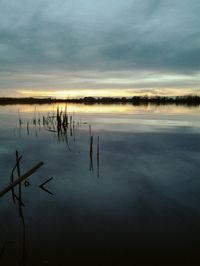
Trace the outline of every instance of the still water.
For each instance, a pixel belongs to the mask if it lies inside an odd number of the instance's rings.
[[[59,112],[67,113],[68,121],[66,130],[57,131],[57,123],[52,117],[56,118],[57,105],[24,105],[0,106],[0,191],[9,184],[12,170],[16,162],[15,154],[16,149],[22,157],[20,161],[21,174],[25,173],[41,160],[45,164],[27,179],[26,186],[22,185],[23,220],[19,215],[19,202],[16,198],[14,205],[11,191],[0,198],[0,265],[56,265],[78,265],[86,263],[93,265],[190,265],[197,259],[200,242],[200,125],[199,120],[200,108],[168,105],[162,106],[149,105],[145,106],[121,105],[64,105],[59,105]],[[47,191],[39,186],[49,180],[44,186]],[[14,190],[18,196],[18,186]],[[17,179],[16,169],[13,177]]]

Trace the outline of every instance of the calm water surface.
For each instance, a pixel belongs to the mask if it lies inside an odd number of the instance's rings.
[[[24,173],[40,161],[44,161],[44,165],[28,179],[30,186],[22,186],[22,194],[24,226],[18,210],[18,201],[14,206],[11,192],[0,198],[0,265],[60,265],[79,265],[85,262],[98,265],[190,265],[199,258],[200,232],[200,112],[200,107],[169,106],[95,105],[71,105],[67,106],[68,117],[72,116],[72,123],[65,134],[58,134],[56,126],[43,124],[43,117],[55,115],[57,105],[30,105],[0,106],[0,191],[9,184],[12,169],[15,164],[15,153],[17,149],[22,156],[20,164],[22,173]],[[54,195],[42,190],[39,186],[51,177],[54,178],[44,186]],[[93,135],[92,160],[90,150],[90,135]],[[97,139],[99,135],[99,162],[97,158]],[[66,106],[61,104],[58,108],[64,112]],[[22,126],[18,125],[21,118]]]

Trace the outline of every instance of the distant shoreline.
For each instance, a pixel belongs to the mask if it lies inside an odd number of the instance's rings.
[[[130,98],[122,97],[93,97],[75,98],[67,99],[45,98],[35,98],[31,97],[27,98],[20,98],[4,97],[0,97],[0,105],[23,104],[46,104],[65,103],[69,103],[92,104],[125,104],[127,103],[135,105],[145,105],[150,104],[163,105],[167,104],[184,105],[199,106],[200,104],[200,96],[190,95],[188,96],[180,96],[172,97],[156,96],[152,97],[144,96],[134,96]]]

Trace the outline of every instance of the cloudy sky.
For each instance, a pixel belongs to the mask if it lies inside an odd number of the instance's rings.
[[[65,97],[91,95],[107,95],[128,96],[138,94],[147,94],[172,95],[194,93],[200,95],[200,0],[77,0],[0,0],[0,96],[50,96]]]

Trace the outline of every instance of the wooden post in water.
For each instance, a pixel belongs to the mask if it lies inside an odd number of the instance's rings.
[[[100,153],[99,148],[99,135],[97,138],[97,176],[99,179],[100,175],[100,166],[99,168],[100,164],[99,166],[100,160],[99,151]]]
[[[93,171],[93,135],[91,135],[90,138],[90,171],[94,172]]]

